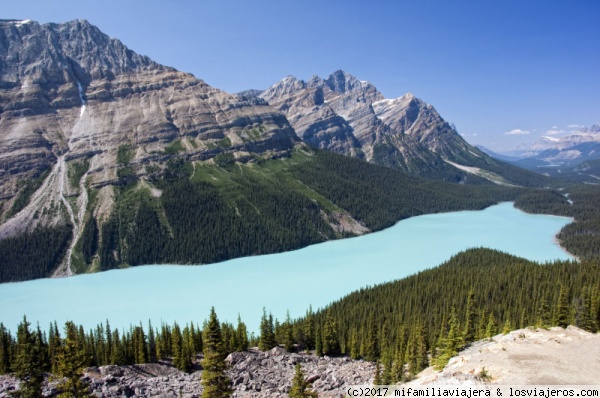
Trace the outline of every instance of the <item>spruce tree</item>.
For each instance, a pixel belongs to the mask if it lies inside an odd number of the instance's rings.
[[[378,325],[372,312],[368,323],[368,334],[365,347],[365,359],[369,361],[375,361],[379,359],[380,354],[378,332]]]
[[[24,316],[22,323],[18,324],[17,337],[17,341],[12,368],[16,377],[21,380],[20,388],[16,393],[17,396],[27,398],[37,398],[41,396],[41,392],[43,379],[43,370],[42,353],[40,352],[40,346],[37,342],[37,337],[29,329],[30,324]]]
[[[153,363],[157,362],[158,359],[157,354],[157,349],[156,344],[155,333],[152,327],[151,321],[149,319],[148,324],[148,362]]]
[[[322,348],[323,354],[328,355],[339,355],[341,351],[339,340],[337,325],[331,314],[330,309],[326,313],[322,336]]]
[[[408,365],[409,371],[413,375],[418,373],[428,366],[427,347],[427,342],[426,333],[419,318],[414,323],[409,338],[406,351],[405,361]]]
[[[310,389],[311,384],[306,380],[300,364],[296,364],[295,369],[295,374],[289,394],[289,398],[314,398],[318,397],[317,393]]]
[[[238,315],[237,325],[236,332],[236,337],[237,345],[234,350],[240,352],[245,351],[248,349],[249,345],[248,337],[247,328],[244,322],[243,323],[239,314]]]
[[[303,343],[306,350],[308,351],[314,349],[315,347],[316,330],[315,325],[314,314],[312,310],[312,306],[310,306],[306,313],[303,324],[303,333],[304,339]]]
[[[453,356],[455,356],[462,345],[462,339],[460,335],[460,324],[454,308],[453,307],[448,324],[448,331],[445,337],[441,340],[439,356],[435,359],[434,367],[438,370],[442,370]]]
[[[263,351],[269,350],[276,346],[274,330],[273,319],[271,314],[267,317],[265,308],[263,308],[263,315],[261,320],[260,329],[260,335],[258,348]]]
[[[83,371],[89,360],[82,342],[77,334],[77,329],[73,323],[69,321],[65,325],[65,336],[64,343],[59,351],[56,362],[57,374],[64,378],[58,383],[58,388],[61,392],[59,397],[70,398],[74,398],[91,397],[88,385],[80,378],[83,376]]]
[[[393,356],[389,348],[388,349],[384,349],[381,355],[381,364],[383,367],[381,378],[384,385],[388,385],[393,383],[392,368],[393,360]]]
[[[488,322],[486,328],[485,337],[489,339],[490,339],[497,334],[497,330],[496,320],[493,313],[489,314]]]
[[[360,358],[360,346],[358,338],[358,332],[355,328],[351,333],[350,342],[350,356],[351,358],[356,360]]]
[[[315,349],[315,355],[319,356],[323,356],[323,351],[322,334],[321,329],[319,326],[316,330]]]
[[[542,300],[542,301],[538,310],[538,312],[536,322],[536,327],[544,328],[548,329],[551,325],[551,321],[550,310],[548,304],[546,300]]]
[[[181,353],[178,358],[177,368],[182,371],[187,373],[191,372],[193,366],[192,362],[193,348],[193,339],[192,341],[190,330],[187,325],[183,330],[182,336]]]
[[[377,361],[375,371],[373,384],[376,386],[380,385],[384,385],[384,383],[382,379],[381,369],[381,365],[379,361]]]
[[[286,320],[282,326],[283,330],[282,333],[282,337],[283,341],[282,342],[286,351],[290,352],[293,350],[294,344],[293,330],[292,323],[289,311],[287,311]]]
[[[0,374],[7,374],[10,369],[10,358],[11,336],[7,329],[4,326],[0,321]]]
[[[569,307],[568,294],[567,290],[565,286],[561,284],[558,300],[555,311],[554,320],[554,324],[563,328],[566,328],[569,324],[570,317],[569,314]]]
[[[476,319],[477,315],[475,307],[476,305],[475,296],[475,292],[473,288],[471,288],[468,293],[465,314],[465,323],[463,331],[463,339],[465,344],[475,341],[477,333],[476,326]]]
[[[511,320],[507,318],[507,319],[504,324],[502,330],[502,334],[505,335],[509,333],[512,329],[512,325],[510,321]]]
[[[202,396],[204,398],[217,398],[228,397],[232,395],[231,381],[225,373],[227,366],[225,360],[226,354],[222,340],[221,327],[213,306],[207,326],[204,330],[203,343],[204,347],[204,358],[202,362],[203,371],[202,374],[202,382],[204,389]]]

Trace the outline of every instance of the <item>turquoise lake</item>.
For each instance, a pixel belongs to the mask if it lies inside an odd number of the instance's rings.
[[[562,227],[571,222],[570,218],[527,214],[514,208],[511,203],[503,203],[480,211],[466,211],[419,216],[404,220],[385,230],[359,237],[322,243],[291,252],[242,258],[204,266],[150,265],[60,279],[45,279],[0,285],[0,321],[13,332],[25,313],[34,326],[38,322],[44,331],[55,319],[61,328],[68,319],[89,329],[109,319],[111,327],[126,328],[141,321],[145,327],[150,319],[155,327],[162,322],[184,324],[192,321],[201,325],[208,316],[211,306],[215,307],[220,320],[236,323],[238,312],[251,331],[257,331],[263,307],[282,321],[288,309],[292,317],[302,316],[310,304],[315,310],[362,287],[398,279],[438,265],[460,251],[475,247],[493,248],[538,261],[573,258],[555,243],[554,237]]]

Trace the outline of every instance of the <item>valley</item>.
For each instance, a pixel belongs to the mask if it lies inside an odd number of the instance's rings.
[[[0,375],[3,385],[14,390],[16,377],[25,396],[39,396],[44,372],[67,378],[44,384],[48,396],[63,392],[77,396],[91,384],[100,396],[159,394],[195,396],[228,396],[230,383],[239,394],[288,395],[293,364],[305,363],[320,393],[351,383],[406,383],[426,369],[425,377],[437,377],[458,353],[515,329],[562,330],[572,324],[595,337],[600,327],[600,215],[596,149],[597,125],[577,136],[552,139],[553,147],[541,147],[529,160],[515,161],[473,146],[430,104],[410,93],[388,99],[371,83],[342,70],[304,80],[290,75],[264,89],[229,94],[194,76],[140,55],[84,19],[55,23],[0,19]],[[539,174],[537,165],[558,159],[567,167]],[[517,128],[504,134],[529,134]]]

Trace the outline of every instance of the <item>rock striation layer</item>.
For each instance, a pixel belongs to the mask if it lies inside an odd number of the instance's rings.
[[[259,156],[270,158],[287,153],[300,141],[283,114],[274,111],[262,98],[235,96],[214,88],[193,76],[159,64],[130,50],[118,40],[111,38],[83,19],[60,24],[41,24],[31,21],[0,20],[0,212],[11,207],[18,193],[23,190],[23,182],[41,176],[46,180],[45,190],[50,193],[10,224],[0,227],[0,238],[32,229],[34,224],[53,224],[65,219],[50,210],[63,203],[68,196],[80,197],[82,188],[69,179],[75,161],[86,160],[90,166],[83,176],[87,187],[102,187],[119,183],[123,174],[143,176],[161,169],[171,158],[178,157],[187,160],[208,160],[225,153],[243,161]],[[103,192],[100,201],[110,207],[111,192]],[[34,219],[29,216],[37,211],[39,215],[54,214]],[[78,209],[72,208],[69,213],[76,214]],[[118,174],[125,167],[127,172]]]
[[[397,99],[387,99],[369,82],[360,80],[344,71],[338,70],[325,79],[315,76],[306,82],[289,76],[259,94],[275,108],[285,114],[299,136],[306,142],[315,147],[365,159],[378,164],[401,169],[412,173],[424,175],[444,174],[444,178],[460,178],[465,174],[445,161],[468,165],[472,164],[474,159],[478,161],[488,156],[467,143],[436,111],[433,107],[409,93]]]

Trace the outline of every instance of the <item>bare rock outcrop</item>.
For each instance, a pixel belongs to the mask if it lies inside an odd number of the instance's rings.
[[[343,397],[345,388],[351,385],[366,384],[372,382],[376,366],[369,362],[352,360],[346,357],[329,358],[305,354],[289,353],[279,347],[267,352],[262,352],[255,350],[230,354],[227,359],[230,366],[228,373],[234,388],[234,397],[287,397],[295,371],[295,365],[300,363],[305,373],[320,397]],[[107,366],[86,369],[84,378],[90,385],[94,396],[107,398],[118,397],[200,397],[203,390],[201,383],[202,370],[198,370],[190,374],[180,372],[168,363],[128,366]],[[18,382],[9,376],[0,376],[0,398],[8,397],[8,392],[18,388]],[[50,396],[56,392],[55,384],[51,383],[44,388],[44,396]]]
[[[506,335],[498,335],[489,340],[478,341],[452,358],[442,372],[437,372],[430,368],[426,369],[414,380],[407,384],[416,386],[432,384],[463,385],[487,384],[522,385],[582,385],[597,384],[600,373],[600,335],[587,332],[570,325],[566,330],[557,326],[549,330],[529,328],[512,331]],[[481,377],[485,373],[489,377]]]

